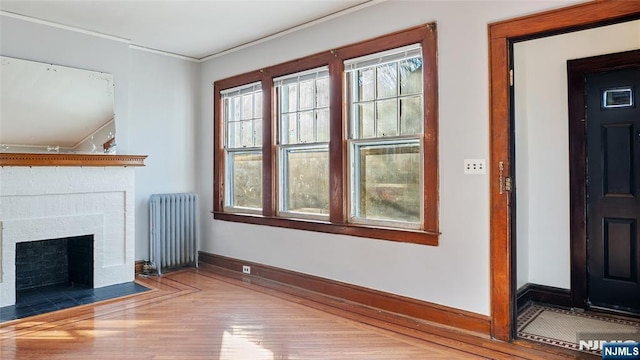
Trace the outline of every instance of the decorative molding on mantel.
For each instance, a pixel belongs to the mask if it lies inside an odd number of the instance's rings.
[[[144,166],[144,160],[148,155],[105,155],[83,154],[60,154],[44,153],[40,154],[34,153],[0,153],[0,166],[92,166],[96,167],[117,166]]]

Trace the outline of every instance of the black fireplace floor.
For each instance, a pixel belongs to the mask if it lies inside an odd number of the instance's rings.
[[[99,288],[89,288],[82,286],[72,286],[69,284],[61,284],[48,286],[32,289],[18,291],[16,295],[16,304],[0,308],[0,322],[8,321],[68,308],[80,305],[88,304],[143,292],[149,289],[134,282],[131,282]]]

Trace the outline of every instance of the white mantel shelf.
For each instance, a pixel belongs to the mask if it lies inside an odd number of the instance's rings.
[[[100,167],[113,166],[144,166],[144,160],[148,156],[144,155],[107,155],[77,154],[27,153],[0,153],[0,166],[94,166]]]

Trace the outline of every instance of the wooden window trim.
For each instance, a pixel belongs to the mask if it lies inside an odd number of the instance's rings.
[[[437,32],[435,23],[430,23],[394,33],[243,74],[214,82],[214,204],[213,213],[214,219],[228,221],[288,228],[428,245],[438,245],[438,211],[439,205],[438,182],[438,104],[437,81]],[[420,42],[423,49],[424,68],[423,72],[424,100],[424,112],[423,155],[425,160],[423,201],[424,207],[423,230],[416,230],[348,223],[347,204],[348,181],[345,177],[348,164],[346,141],[346,114],[349,105],[343,101],[345,88],[344,60],[376,53]],[[276,216],[277,195],[275,139],[275,117],[273,78],[314,68],[328,65],[331,89],[329,165],[330,169],[330,215],[328,221],[285,218]],[[224,153],[223,148],[224,130],[220,91],[226,89],[251,83],[262,81],[263,103],[271,106],[263,106],[263,204],[262,215],[224,212]]]

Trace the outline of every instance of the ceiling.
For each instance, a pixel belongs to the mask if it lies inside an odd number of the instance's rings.
[[[199,0],[130,0],[124,1],[104,0],[0,0],[0,10],[7,16],[24,16],[82,30],[94,32],[127,40],[133,45],[200,60],[232,51],[254,43],[285,34],[315,23],[330,19],[384,0]]]

